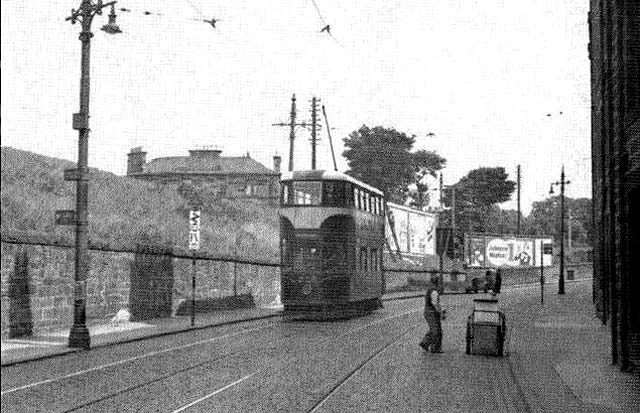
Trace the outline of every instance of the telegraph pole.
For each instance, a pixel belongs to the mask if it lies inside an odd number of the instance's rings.
[[[517,234],[519,235],[521,232],[521,172],[520,165],[517,165]]]
[[[311,161],[312,162],[311,169],[314,170],[316,169],[316,148],[318,139],[317,136],[317,130],[320,126],[317,121],[317,115],[318,105],[321,99],[317,99],[314,95],[311,102],[311,144],[312,148]]]
[[[290,115],[290,122],[286,123],[281,122],[272,124],[272,126],[286,126],[290,128],[290,133],[289,140],[290,138],[289,159],[289,163],[288,170],[293,172],[294,162],[294,151],[295,129],[298,126],[305,127],[310,126],[306,123],[296,123],[297,110],[296,107],[296,99],[295,94],[293,94],[291,100],[292,101]]]
[[[561,173],[560,188],[561,186],[561,233],[560,256],[560,266],[559,285],[559,289],[558,294],[565,294],[564,277],[564,243],[565,211],[564,193],[565,187],[566,182],[565,181],[564,166],[562,166]]]

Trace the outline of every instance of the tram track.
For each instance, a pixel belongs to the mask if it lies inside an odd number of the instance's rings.
[[[13,388],[0,392],[1,396],[29,389],[43,385],[53,383],[110,368],[134,362],[148,358],[188,348],[211,343],[223,339],[235,337],[244,334],[265,329],[274,326],[275,323],[269,325],[250,329],[246,329],[241,331],[194,342],[147,353],[137,356],[119,360],[90,368],[81,370],[61,376],[55,377]]]
[[[214,342],[281,326],[279,322],[223,335],[147,353],[82,370],[6,390],[2,392],[3,398],[7,395],[36,388],[43,385],[60,383],[92,373],[116,367],[125,368],[127,364],[147,360],[155,356],[168,355],[172,352],[176,352],[186,349],[210,344]],[[256,351],[256,348],[249,348],[224,354],[175,370],[151,377],[148,379],[117,390],[93,399],[85,401],[63,411],[76,411],[88,408],[135,391],[151,385],[158,385],[165,381],[169,382],[181,376],[228,358],[239,358],[243,355]],[[331,328],[322,333],[328,335],[325,339],[311,343],[295,343],[295,347],[320,347],[326,344],[344,337],[370,328],[379,324],[384,323],[396,318],[406,316],[417,311],[414,309],[372,320],[366,324],[355,327],[334,336]],[[265,369],[260,369],[247,376],[220,389],[204,397],[200,401],[205,400],[260,372]],[[285,347],[280,344],[289,342],[291,335],[278,340],[276,347]],[[295,363],[295,359],[286,363]]]
[[[349,372],[345,377],[338,381],[324,397],[308,410],[309,413],[313,413],[319,410],[325,402],[353,377],[377,357],[400,340],[414,329],[410,327],[400,334],[392,341],[375,352],[365,359],[354,369]]]
[[[419,310],[413,310],[404,312],[372,322],[357,328],[351,329],[336,336],[325,339],[314,343],[311,348],[320,347],[330,342],[335,341],[345,336],[359,332],[378,324],[396,318],[409,315]],[[259,373],[264,371],[258,370],[249,375],[233,382],[213,392],[183,406],[173,411],[173,413],[181,412],[200,403],[225,390],[234,386]],[[351,376],[383,351],[392,345],[409,332],[412,331],[412,328],[408,328],[391,342],[367,358],[353,371],[344,379],[334,386],[333,390],[329,393],[331,394]],[[280,367],[286,370],[286,365],[294,364],[298,362],[297,358],[289,361]],[[329,396],[322,400],[326,400]]]

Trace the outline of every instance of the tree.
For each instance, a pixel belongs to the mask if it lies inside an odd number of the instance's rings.
[[[489,232],[500,213],[497,204],[508,201],[515,190],[516,182],[508,180],[508,176],[503,167],[481,167],[471,171],[454,185],[456,200],[456,227],[465,232]],[[452,202],[450,189],[443,194],[443,203],[450,207]],[[451,210],[443,216],[443,223],[451,225]]]
[[[572,244],[576,246],[592,246],[593,229],[592,214],[592,201],[588,198],[582,198],[574,199],[565,197],[565,209],[566,213],[565,232],[568,237],[568,226],[571,225]],[[527,234],[541,236],[551,236],[558,237],[560,226],[560,196],[554,196],[546,199],[542,201],[534,202],[530,213],[525,220],[525,230]],[[559,238],[555,241],[559,242]]]
[[[414,206],[421,207],[428,201],[427,193],[429,189],[427,176],[432,176],[446,164],[446,160],[435,152],[422,150],[411,152],[416,136],[409,136],[402,132],[378,126],[371,128],[364,125],[344,139],[346,150],[342,153],[348,162],[349,169],[346,173],[385,192],[387,198],[395,202],[404,203],[409,196]]]
[[[414,178],[414,165],[412,155],[410,151],[415,141],[415,136],[408,136],[404,133],[378,126],[372,128],[364,125],[344,139],[346,149],[343,153],[350,169],[346,173],[385,192],[388,198],[397,202],[402,202],[404,189]]]
[[[412,153],[414,173],[414,181],[407,186],[406,197],[409,205],[418,209],[424,209],[429,206],[433,206],[433,201],[431,197],[439,193],[433,190],[439,190],[439,183],[437,177],[437,171],[443,169],[446,164],[446,159],[442,157],[433,151],[420,150]]]

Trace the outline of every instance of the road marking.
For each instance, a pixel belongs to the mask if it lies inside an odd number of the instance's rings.
[[[259,327],[242,331],[195,342],[148,353],[142,355],[121,360],[84,370],[79,371],[62,376],[56,377],[38,382],[28,384],[18,387],[0,392],[0,396],[50,383],[82,375],[88,373],[101,370],[115,366],[169,352],[208,343],[227,338],[233,337],[251,332],[261,330],[272,326],[267,324],[267,326]]]
[[[183,411],[209,398],[229,388],[246,380],[256,374],[258,372],[253,372],[255,373],[250,374],[232,383],[231,383],[224,387],[215,391],[210,394],[200,398],[174,411],[173,413],[178,413]]]

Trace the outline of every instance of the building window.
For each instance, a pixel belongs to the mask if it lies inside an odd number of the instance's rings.
[[[247,184],[244,189],[245,195],[250,196],[251,196],[256,194],[256,185]]]

